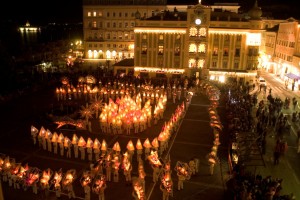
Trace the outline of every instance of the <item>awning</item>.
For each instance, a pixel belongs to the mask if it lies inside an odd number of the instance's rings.
[[[300,76],[296,75],[292,73],[288,73],[284,75],[291,79],[293,79],[300,80]]]

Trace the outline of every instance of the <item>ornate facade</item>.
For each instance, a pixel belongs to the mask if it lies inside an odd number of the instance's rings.
[[[279,21],[261,19],[262,13],[256,2],[252,9],[245,15],[238,12],[239,4],[218,4],[209,6],[200,4],[196,5],[176,6],[166,5],[166,2],[157,0],[145,5],[145,1],[134,1],[135,4],[110,4],[106,1],[100,1],[97,5],[90,3],[84,4],[83,14],[84,23],[85,59],[110,60],[116,62],[126,58],[134,58],[134,69],[136,75],[151,77],[167,77],[190,76],[216,79],[222,81],[228,76],[237,77],[241,80],[254,79],[261,64],[260,58],[262,46],[266,42],[265,33],[266,28],[273,28]],[[116,63],[116,69],[123,68]]]

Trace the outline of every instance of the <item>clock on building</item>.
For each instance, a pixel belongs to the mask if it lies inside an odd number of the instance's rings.
[[[201,23],[201,19],[200,18],[196,18],[195,20],[195,24],[198,25],[202,24]]]

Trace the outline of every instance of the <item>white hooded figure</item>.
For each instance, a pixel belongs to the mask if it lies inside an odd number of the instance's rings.
[[[73,144],[74,152],[75,159],[76,158],[78,158],[78,144]]]
[[[88,184],[84,186],[84,191],[85,195],[84,200],[90,200],[91,198],[91,189],[89,185]]]
[[[31,134],[33,141],[34,145],[36,145],[38,132],[38,129],[33,126],[31,126]]]
[[[92,161],[92,156],[93,158],[92,154],[93,156],[93,151],[92,147],[88,147],[87,150],[88,156],[88,160],[91,161]]]
[[[57,154],[58,150],[58,144],[55,140],[53,143],[54,154]]]
[[[49,153],[50,152],[52,152],[52,143],[51,138],[47,138],[47,144]]]
[[[62,142],[59,143],[60,147],[60,155],[63,156],[64,156],[64,143]]]
[[[79,150],[81,154],[81,160],[85,160],[85,147],[81,146],[80,145]]]
[[[43,150],[47,150],[47,141],[45,137],[42,137],[42,144]]]

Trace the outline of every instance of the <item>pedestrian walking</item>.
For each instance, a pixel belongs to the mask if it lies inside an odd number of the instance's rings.
[[[280,140],[277,140],[274,151],[274,165],[278,165],[279,163],[280,155],[281,151],[281,147]]]

